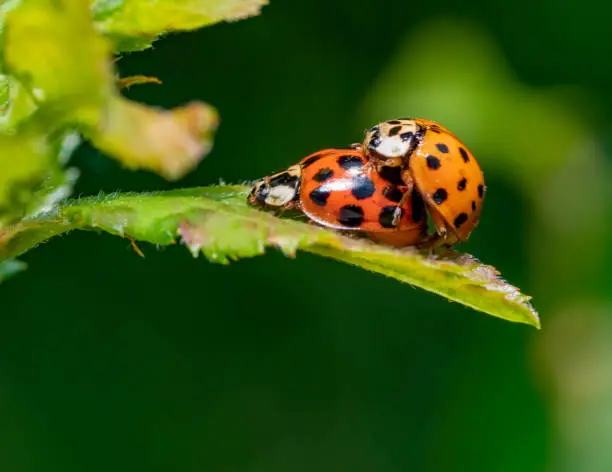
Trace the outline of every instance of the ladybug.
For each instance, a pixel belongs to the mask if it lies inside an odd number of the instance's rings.
[[[430,120],[417,118],[389,120],[378,124],[367,130],[362,145],[354,145],[362,148],[371,162],[381,175],[397,179],[410,190],[416,188],[424,200],[437,231],[433,239],[438,239],[437,244],[451,245],[457,242],[465,242],[478,224],[486,189],[482,171],[471,152],[455,135],[440,125]],[[405,198],[411,198],[411,193]]]
[[[248,197],[248,202],[252,205],[270,209],[287,210],[299,210],[313,222],[322,226],[349,232],[360,232],[379,242],[393,246],[417,245],[427,238],[427,222],[425,204],[415,189],[405,198],[408,188],[396,185],[382,178],[373,166],[368,165],[362,149],[338,149],[332,148],[311,154],[286,170],[263,179],[255,184]]]

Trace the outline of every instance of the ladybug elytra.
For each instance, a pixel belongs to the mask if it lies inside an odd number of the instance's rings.
[[[391,183],[381,177],[373,166],[368,165],[363,152],[358,149],[327,149],[308,156],[287,170],[265,178],[254,186],[249,196],[249,202],[260,207],[301,211],[314,222],[323,226],[349,232],[360,231],[376,241],[395,246],[415,245],[425,240],[427,233],[427,223],[424,202],[416,191],[407,198],[403,197],[408,189]]]
[[[458,241],[465,242],[479,221],[486,189],[482,171],[471,152],[455,135],[435,122],[424,119],[399,119],[382,122],[367,131],[362,146],[369,159],[379,172],[383,173],[401,169],[401,180],[408,189],[416,188],[422,197],[431,216],[441,243],[451,245]]]

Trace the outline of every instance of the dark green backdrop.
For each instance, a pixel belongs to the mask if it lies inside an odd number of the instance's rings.
[[[335,472],[456,471],[483,472],[600,471],[611,453],[599,447],[599,457],[582,444],[580,431],[610,433],[605,426],[573,428],[572,418],[611,417],[612,407],[601,404],[590,416],[582,417],[580,398],[595,406],[591,390],[580,397],[584,365],[593,367],[594,379],[608,379],[612,356],[581,351],[609,319],[610,277],[597,265],[608,256],[605,245],[594,247],[590,239],[537,217],[564,208],[589,216],[589,207],[573,184],[591,164],[587,156],[553,159],[547,181],[525,184],[508,177],[504,169],[541,159],[514,152],[513,140],[521,141],[522,149],[539,139],[540,128],[517,120],[491,138],[506,158],[501,166],[487,144],[488,134],[467,134],[465,140],[482,163],[489,188],[481,225],[463,250],[498,268],[509,281],[531,295],[544,320],[542,331],[497,320],[390,279],[304,253],[291,260],[271,250],[264,256],[221,267],[192,257],[182,246],[162,249],[141,245],[147,259],[138,258],[126,240],[90,233],[61,237],[23,257],[30,270],[0,287],[0,471],[146,471]],[[83,171],[76,193],[83,196],[103,191],[151,190],[249,180],[280,170],[315,150],[354,143],[375,120],[397,118],[377,109],[375,89],[390,66],[401,59],[409,75],[413,64],[419,77],[458,83],[453,75],[471,77],[471,70],[429,54],[429,71],[411,60],[428,46],[410,34],[424,25],[437,25],[449,47],[463,39],[442,30],[445,23],[478,28],[511,69],[513,83],[532,88],[525,107],[556,86],[571,86],[579,95],[570,103],[584,115],[569,114],[603,148],[597,176],[607,175],[611,155],[605,148],[612,125],[611,5],[590,6],[571,0],[552,2],[475,0],[471,2],[322,1],[273,0],[260,17],[161,39],[150,51],[125,56],[118,64],[122,76],[144,74],[159,77],[165,84],[135,86],[127,92],[132,98],[167,108],[198,98],[218,107],[222,121],[212,154],[184,180],[173,185],[151,174],[127,171],[84,145],[72,162]],[[444,124],[460,133],[471,104],[453,102],[451,93],[447,106],[453,114]],[[586,362],[567,372],[556,362],[570,344]],[[579,254],[584,246],[597,254],[587,266],[562,264],[566,253]],[[610,209],[604,205],[595,234],[604,239]],[[509,115],[504,106],[491,107],[487,114],[495,124]],[[397,103],[398,115],[421,115],[422,105],[409,108]],[[576,330],[584,316],[591,320],[590,329]],[[572,138],[552,130],[555,142]],[[593,277],[578,290],[570,290],[583,278]],[[612,397],[604,384],[598,400]],[[476,52],[470,61],[485,61],[484,53]],[[557,174],[571,176],[555,186]],[[581,332],[575,346],[566,340]],[[612,335],[599,341],[606,348]],[[592,186],[583,179],[578,188]]]

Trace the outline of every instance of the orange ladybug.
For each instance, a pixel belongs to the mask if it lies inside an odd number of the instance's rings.
[[[483,173],[475,158],[465,145],[452,133],[435,122],[424,119],[417,118],[389,120],[378,124],[367,131],[361,147],[381,175],[396,175],[409,190],[416,188],[424,200],[437,232],[434,238],[438,240],[435,245],[452,245],[458,241],[465,242],[478,224],[486,190]],[[405,198],[411,198],[411,193]]]
[[[364,153],[359,149],[327,149],[308,156],[286,170],[263,179],[255,184],[248,198],[249,203],[259,207],[301,211],[314,222],[323,226],[349,232],[362,232],[375,241],[394,246],[416,245],[427,239],[427,221],[424,202],[415,189],[405,196],[408,189],[384,179],[373,166],[368,166]]]

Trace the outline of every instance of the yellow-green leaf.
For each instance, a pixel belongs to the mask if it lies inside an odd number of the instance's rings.
[[[223,21],[234,21],[259,14],[262,7],[268,4],[268,0],[160,0],[153,2],[146,0],[95,0],[93,6],[97,28],[114,41],[116,51],[129,51],[145,49],[159,36],[171,32],[193,30]]]
[[[52,180],[57,169],[55,161],[54,149],[46,139],[34,132],[25,132],[14,135],[0,135],[0,228],[13,223],[26,216],[30,207],[35,204],[37,192],[41,190],[47,180]]]
[[[53,109],[55,115],[64,119],[88,123],[97,123],[104,103],[113,92],[114,77],[108,44],[94,29],[88,0],[30,0],[21,3],[6,15],[4,37],[4,59],[6,69],[27,87],[38,104],[43,104]]]
[[[171,111],[159,110],[129,101],[120,95],[117,82],[109,45],[94,27],[89,0],[30,0],[14,5],[10,11],[4,13],[5,24],[3,32],[5,71],[12,76],[4,83],[3,119],[4,129],[13,128],[26,119],[36,115],[37,119],[36,128],[40,134],[37,139],[46,140],[66,128],[76,128],[92,140],[94,144],[129,168],[150,170],[170,179],[180,178],[195,167],[210,151],[218,121],[217,111],[204,103],[192,103]],[[0,153],[7,153],[1,146]]]

